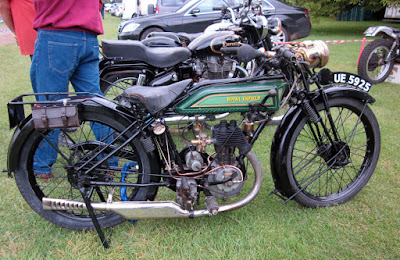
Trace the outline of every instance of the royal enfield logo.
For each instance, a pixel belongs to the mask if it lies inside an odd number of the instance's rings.
[[[227,102],[233,102],[250,101],[259,101],[261,100],[261,96],[246,96],[240,97],[242,96],[237,96],[235,97],[227,97]]]

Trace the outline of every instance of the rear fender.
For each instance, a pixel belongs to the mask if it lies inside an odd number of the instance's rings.
[[[132,73],[136,73],[138,74],[143,73],[144,69],[145,71],[149,70],[149,66],[146,64],[133,61],[129,64],[125,64],[121,63],[119,64],[109,60],[108,61],[104,61],[100,64],[99,68],[100,72],[100,79],[105,79],[110,76],[116,74],[127,74],[131,75]]]
[[[288,135],[294,131],[294,127],[305,115],[300,105],[296,104],[289,109],[286,113],[280,124],[277,128],[272,142],[270,155],[271,171],[275,186],[282,195],[287,196],[285,191],[289,191],[291,187],[282,187],[277,184],[284,183],[279,181],[280,179],[280,170],[283,166],[282,165],[286,160],[285,148],[290,140],[289,141]],[[356,99],[366,103],[373,104],[376,100],[366,92],[351,86],[345,85],[332,85],[324,88],[324,90],[328,99],[343,97],[348,97]],[[322,95],[318,94],[318,91],[315,91],[315,95],[314,102],[317,104],[322,102]]]
[[[374,27],[370,27],[364,32],[365,36],[372,36],[370,37],[379,36],[384,36],[382,37],[388,36],[394,39],[397,37],[392,28],[387,26],[378,26]]]
[[[9,176],[17,170],[18,165],[19,155],[25,143],[26,138],[35,130],[34,124],[31,115],[30,115],[22,121],[17,127],[13,135],[9,146],[8,153],[8,170]],[[109,100],[102,98],[94,97],[92,98],[82,98],[82,102],[78,106],[78,111],[90,111],[105,114],[118,119],[127,124],[133,121],[133,116],[127,111],[123,111],[119,108],[117,104]]]

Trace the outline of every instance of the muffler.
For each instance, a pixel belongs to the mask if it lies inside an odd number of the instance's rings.
[[[187,218],[190,216],[190,212],[181,208],[179,204],[171,201],[161,201],[157,202],[151,201],[125,201],[127,202],[97,203],[91,203],[94,210],[113,212],[127,219],[138,219],[161,218]],[[84,202],[68,200],[47,198],[43,198],[42,202],[44,210],[85,210],[86,206]]]

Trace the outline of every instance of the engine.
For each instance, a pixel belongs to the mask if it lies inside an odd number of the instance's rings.
[[[236,159],[235,150],[238,149],[240,155],[244,155],[251,149],[251,145],[247,141],[245,136],[240,128],[237,128],[236,121],[232,119],[229,123],[224,120],[218,125],[214,126],[213,133],[214,146],[216,154],[215,159],[212,164],[214,170],[208,177],[208,181],[210,185],[209,189],[210,193],[217,198],[227,199],[238,194],[244,185],[244,174],[241,169],[239,163]],[[210,184],[219,183],[215,185]]]
[[[235,120],[228,122],[224,120],[219,124],[212,127],[212,138],[208,137],[206,133],[201,130],[196,139],[191,141],[192,146],[187,147],[180,152],[180,156],[184,162],[184,167],[186,171],[185,177],[178,178],[176,186],[177,195],[176,199],[178,203],[187,209],[193,209],[193,205],[198,199],[198,185],[205,185],[208,196],[206,200],[207,208],[212,209],[216,204],[215,198],[220,198],[225,200],[238,194],[243,187],[246,173],[243,166],[237,160],[237,150],[240,155],[244,155],[251,150],[251,146],[248,142],[242,130],[238,128]],[[209,156],[205,153],[206,147],[214,143],[215,155],[212,161]],[[202,179],[197,177],[203,176]]]
[[[204,71],[202,74],[203,79],[217,79],[230,78],[234,76],[236,66],[236,62],[233,60],[220,55],[212,55],[205,57],[202,61],[203,67],[202,71]]]
[[[242,37],[236,34],[232,31],[210,31],[212,32],[205,33],[193,40],[188,46],[188,47],[196,58],[196,74],[201,76],[202,79],[220,79],[232,77],[234,75],[236,68],[236,62],[228,56],[222,53],[221,48],[228,47],[239,47],[243,41]]]

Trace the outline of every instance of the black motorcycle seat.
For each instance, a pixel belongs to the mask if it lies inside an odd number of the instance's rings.
[[[177,42],[172,39],[168,37],[162,36],[155,36],[153,37],[145,38],[145,39],[141,41],[145,46],[150,47],[181,47],[181,43],[179,42]]]
[[[132,60],[146,63],[152,66],[160,68],[167,68],[173,66],[190,58],[191,56],[191,51],[186,48],[182,47],[160,47],[154,48],[146,46],[139,41],[127,40],[110,40],[102,39],[102,45],[103,53],[106,57],[111,58],[113,57],[118,58],[122,58],[125,60]]]
[[[149,34],[145,40],[149,38],[156,37],[165,37],[169,38],[175,42],[180,46],[185,46],[189,45],[189,43],[199,36],[203,34],[202,32],[200,33],[189,33],[181,32],[177,33],[171,32],[153,32]],[[144,41],[143,39],[142,42]]]
[[[147,110],[152,114],[154,114],[158,112],[172,103],[184,90],[188,86],[192,80],[188,79],[170,85],[157,87],[137,86],[130,87],[126,89],[122,95],[122,98],[127,100],[135,104],[139,103],[144,105]]]

